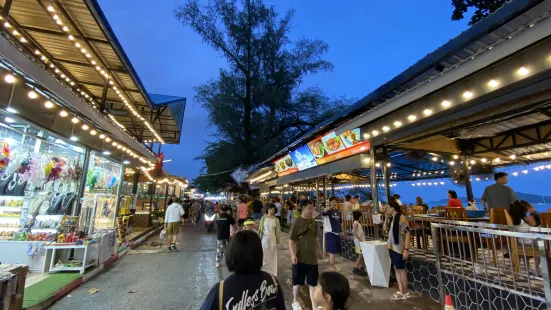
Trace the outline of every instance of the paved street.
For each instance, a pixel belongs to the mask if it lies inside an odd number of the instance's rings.
[[[165,246],[157,246],[158,238],[152,238],[139,248],[115,263],[111,270],[86,283],[55,304],[51,309],[84,309],[88,310],[105,309],[199,309],[209,288],[229,274],[225,268],[215,269],[216,233],[207,234],[201,223],[194,227],[188,226],[182,227],[179,242],[179,252],[166,253]],[[366,309],[366,305],[377,310],[391,309],[395,310],[432,309],[440,309],[439,305],[419,296],[406,301],[397,302],[388,300],[395,289],[370,288],[368,280],[364,278],[354,278],[351,274],[352,262],[340,260],[338,266],[349,279],[352,292],[349,301],[349,310]],[[290,276],[290,263],[289,252],[286,247],[278,253],[279,277],[289,310],[292,299],[291,285],[286,284]],[[327,270],[327,262],[321,262],[320,271]],[[88,293],[93,287],[101,290],[95,294]],[[283,245],[287,244],[286,234],[283,234]],[[303,301],[308,300],[303,295]]]

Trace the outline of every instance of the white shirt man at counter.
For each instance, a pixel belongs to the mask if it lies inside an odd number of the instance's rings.
[[[165,228],[168,239],[169,244],[168,251],[177,250],[176,243],[179,231],[181,224],[181,219],[185,213],[183,207],[179,204],[174,202],[173,199],[169,199],[168,203],[169,205],[166,210],[165,217]]]

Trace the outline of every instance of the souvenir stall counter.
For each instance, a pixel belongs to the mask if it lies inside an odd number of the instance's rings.
[[[77,200],[79,184],[82,178],[82,169],[84,158],[84,149],[30,123],[11,117],[11,126],[0,126],[0,259],[1,263],[27,264],[32,271],[42,270],[44,259],[44,243],[54,241],[59,234],[74,232],[78,223],[78,217],[72,216]]]

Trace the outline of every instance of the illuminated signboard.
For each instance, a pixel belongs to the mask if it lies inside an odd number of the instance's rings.
[[[315,159],[307,145],[303,145],[303,146],[291,152],[290,154],[299,171],[300,171],[313,167],[317,166],[317,163]]]
[[[279,159],[274,162],[275,166],[276,167],[274,167],[279,176],[281,176],[285,175],[299,171],[293,160],[289,154],[288,154],[283,157]]]
[[[302,146],[291,152],[291,156],[286,156],[280,159],[275,162],[275,168],[280,176],[285,175],[331,162],[357,154],[365,152],[370,149],[370,142],[361,140],[360,127],[347,131],[338,136],[335,132],[331,132],[323,136],[318,137],[312,141],[308,142],[306,146]],[[281,163],[288,157],[293,163],[293,167],[289,168],[286,163]]]

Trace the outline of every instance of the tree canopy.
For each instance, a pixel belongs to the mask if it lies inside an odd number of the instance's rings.
[[[203,160],[205,165],[202,171],[206,176],[197,178],[194,183],[203,191],[214,191],[230,180],[229,173],[222,172],[254,164],[271,155],[320,122],[351,102],[348,98],[329,98],[318,87],[301,87],[304,77],[310,74],[331,71],[334,66],[323,58],[329,48],[328,44],[318,39],[301,38],[294,41],[289,39],[294,13],[291,9],[280,17],[272,6],[266,6],[262,0],[213,0],[203,5],[195,0],[188,0],[185,4],[176,8],[174,12],[177,19],[200,35],[205,43],[209,44],[225,58],[229,67],[220,70],[218,77],[196,87],[195,101],[207,110],[209,125],[216,130],[212,140],[197,159]]]
[[[464,18],[464,14],[468,12],[469,8],[474,8],[475,10],[473,14],[469,23],[469,27],[475,24],[501,7],[507,0],[452,0],[452,5],[454,6],[454,10],[452,14],[452,20],[461,20]]]

